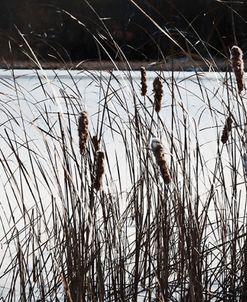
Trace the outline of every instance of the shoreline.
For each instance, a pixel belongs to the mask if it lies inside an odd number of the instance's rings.
[[[225,71],[229,69],[229,61],[226,59],[211,59],[213,60],[206,59],[202,60],[194,59],[190,59],[185,57],[161,62],[155,61],[128,61],[130,62],[118,61],[113,62],[111,61],[91,61],[87,60],[78,62],[44,62],[40,61],[38,65],[37,63],[30,61],[19,61],[19,60],[10,62],[4,61],[0,62],[0,69],[46,69],[57,70],[61,69],[70,70],[139,70],[142,66],[151,71],[159,70],[168,71],[174,70],[175,71]]]

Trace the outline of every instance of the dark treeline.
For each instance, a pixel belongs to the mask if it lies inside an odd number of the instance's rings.
[[[26,40],[40,59],[73,61],[98,58],[107,59],[108,55],[121,60],[123,52],[129,60],[162,59],[162,56],[177,56],[184,55],[184,52],[195,54],[200,54],[207,57],[210,53],[215,56],[224,56],[229,54],[229,49],[233,44],[237,44],[245,50],[247,45],[247,0],[238,1],[196,0],[139,0],[135,1],[143,10],[150,17],[182,47],[179,47],[151,22],[149,18],[144,14],[129,0],[90,0],[86,1],[80,0],[1,0],[0,34],[1,42],[0,54],[2,59],[16,58],[23,59],[30,52],[24,40]]]

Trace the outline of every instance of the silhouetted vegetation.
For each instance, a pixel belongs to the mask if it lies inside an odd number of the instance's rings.
[[[120,48],[129,60],[161,59],[162,55],[167,56],[185,55],[182,51],[194,54],[201,53],[205,58],[210,54],[217,56],[224,56],[229,54],[229,48],[234,44],[245,49],[247,40],[246,31],[247,1],[185,0],[135,0],[136,4],[178,43],[182,47],[178,47],[151,22],[148,17],[129,0],[93,0],[85,1],[73,0],[69,1],[61,0],[46,0],[42,1],[34,0],[10,0],[1,2],[0,32],[1,42],[0,56],[5,59],[14,58],[26,58],[24,43],[20,33],[22,33],[40,59],[74,61],[79,60],[103,58],[107,59],[107,52],[116,59],[121,59]],[[8,55],[11,48],[12,56]]]
[[[247,99],[243,57],[245,46],[245,3],[229,1],[152,1],[76,1],[60,0],[43,3],[27,0],[19,3],[10,0],[2,4],[1,59],[7,60],[8,70],[1,70],[0,153],[1,180],[0,223],[0,301],[18,301],[111,302],[115,301],[152,302],[247,301]],[[101,58],[111,60],[112,69],[99,70]],[[185,72],[177,72],[173,67],[181,62],[190,62]],[[14,70],[16,61],[22,67],[31,62],[36,70]],[[95,71],[83,66],[86,59],[94,60]],[[135,63],[142,70],[139,74],[130,70]],[[226,73],[218,67],[218,61],[226,63]],[[161,60],[174,56],[183,56],[182,60]],[[201,63],[213,72],[202,72]],[[130,62],[131,59],[153,60],[142,62]],[[127,65],[126,70],[119,70],[117,65]],[[53,65],[62,66],[62,70],[54,70]],[[75,64],[59,64],[72,60]],[[82,70],[70,70],[78,65]],[[150,66],[155,66],[155,71],[149,71]],[[45,64],[50,70],[43,70]],[[213,60],[217,56],[224,59]]]

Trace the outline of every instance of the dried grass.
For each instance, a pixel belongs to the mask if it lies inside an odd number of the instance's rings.
[[[13,69],[11,79],[1,79],[2,90],[7,89],[1,100],[3,120],[2,124],[0,157],[2,190],[0,222],[2,233],[1,243],[0,276],[1,284],[0,295],[4,301],[97,301],[101,302],[120,301],[175,301],[245,301],[247,285],[247,222],[246,147],[243,143],[243,129],[246,124],[246,96],[235,93],[234,85],[227,76],[223,79],[221,73],[216,74],[222,81],[214,81],[213,87],[205,86],[206,75],[196,71],[178,79],[179,74],[159,72],[153,84],[154,100],[144,87],[140,93],[140,81],[147,84],[152,78],[152,74],[144,74],[135,83],[135,75],[128,70],[121,79],[118,73],[83,72],[91,80],[86,88],[81,83],[82,74],[75,76],[67,69],[71,85],[54,72],[53,76],[56,80],[54,93],[50,78],[36,73],[39,86],[27,92]],[[83,110],[88,101],[86,94],[84,105],[81,95],[92,84],[97,92],[97,106],[90,106],[90,125],[95,133],[89,142],[89,114]],[[234,69],[239,80],[238,89],[240,93],[243,89],[241,53],[235,46],[232,56]],[[198,102],[199,113],[192,115],[190,106],[186,109],[192,98]],[[100,37],[113,40],[101,17],[102,24]],[[39,89],[44,95],[44,100],[30,101],[33,92]],[[209,130],[214,129],[215,136],[206,141],[202,135]],[[166,89],[166,106],[162,106],[163,84]],[[95,36],[100,50],[105,50],[102,40]],[[223,116],[226,120],[223,131],[218,125]],[[126,59],[122,50],[116,43],[117,53]],[[169,33],[154,23],[157,29],[169,37]],[[196,87],[196,91],[189,90],[191,82]],[[151,150],[149,146],[151,137],[160,137],[151,141]],[[75,134],[79,135],[79,149]],[[224,143],[229,142],[224,148],[219,139]],[[218,108],[213,107],[218,100]]]

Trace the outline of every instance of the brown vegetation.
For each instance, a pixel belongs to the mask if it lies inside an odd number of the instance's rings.
[[[236,79],[238,88],[238,92],[241,93],[245,87],[244,78],[244,69],[243,54],[242,50],[237,46],[233,46],[231,49],[231,58],[232,66]]]
[[[85,154],[86,148],[87,148],[87,144],[89,136],[89,126],[88,113],[85,111],[83,111],[80,115],[78,121],[78,128],[79,144],[80,152],[82,155]]]
[[[232,125],[233,121],[231,117],[229,117],[231,116],[227,117],[225,125],[223,129],[222,135],[221,137],[221,141],[224,145],[228,140],[229,136],[232,129]]]

